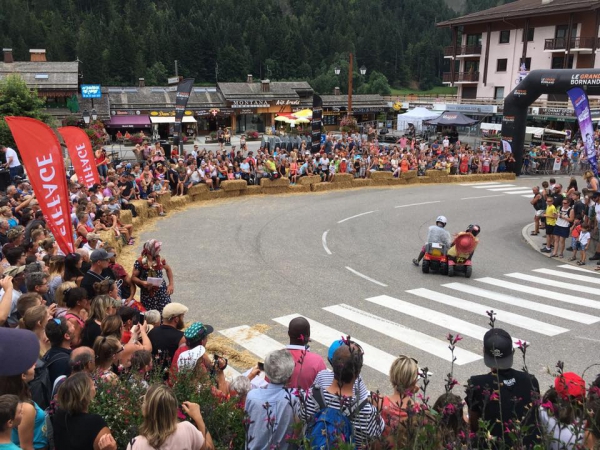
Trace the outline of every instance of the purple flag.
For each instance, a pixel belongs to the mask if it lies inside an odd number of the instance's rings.
[[[596,152],[594,144],[594,134],[590,111],[588,98],[584,90],[578,87],[569,90],[567,93],[574,107],[575,114],[577,117],[588,161],[589,161],[591,169],[595,176],[598,176]]]

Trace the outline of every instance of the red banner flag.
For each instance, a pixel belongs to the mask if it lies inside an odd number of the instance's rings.
[[[17,144],[23,164],[48,226],[61,250],[66,254],[73,252],[74,246],[72,225],[70,212],[69,193],[61,146],[57,137],[51,128],[41,121],[25,117],[4,117],[9,127]]]
[[[94,161],[94,155],[91,142],[85,131],[80,128],[72,126],[57,128],[63,138],[67,146],[71,161],[75,170],[79,183],[84,185],[88,188],[95,184],[100,184],[98,171]]]

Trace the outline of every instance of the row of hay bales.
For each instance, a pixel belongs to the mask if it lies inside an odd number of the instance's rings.
[[[350,174],[336,174],[333,182],[321,182],[320,176],[309,176],[299,178],[297,184],[291,185],[289,179],[285,178],[274,180],[262,179],[259,186],[249,185],[243,180],[222,181],[220,190],[212,191],[204,184],[197,185],[189,188],[187,195],[174,197],[169,193],[162,195],[158,201],[168,213],[174,210],[185,208],[188,203],[194,202],[253,195],[266,195],[296,193],[319,192],[343,189],[418,184],[443,183],[463,183],[468,182],[515,180],[515,175],[511,173],[506,173],[471,175],[448,175],[446,171],[432,170],[427,170],[424,176],[418,177],[416,171],[403,172],[399,178],[394,178],[391,172],[371,172],[366,179],[355,178]],[[133,218],[129,210],[121,210],[121,221],[126,224],[133,224],[136,230],[143,224],[159,215],[157,209],[148,206],[148,202],[143,200],[132,201],[137,211],[137,217]],[[102,240],[115,247],[118,253],[121,248],[121,240],[116,238],[112,232],[101,232]]]

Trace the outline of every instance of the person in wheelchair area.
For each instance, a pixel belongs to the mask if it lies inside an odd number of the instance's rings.
[[[445,228],[447,221],[446,216],[441,215],[436,218],[436,224],[429,227],[426,243],[422,248],[419,256],[412,261],[414,265],[418,266],[425,255],[425,246],[426,245],[432,243],[438,243],[443,244],[446,249],[450,248],[452,244],[452,239],[450,234]]]

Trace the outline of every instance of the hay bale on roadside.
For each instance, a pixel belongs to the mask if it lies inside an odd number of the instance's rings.
[[[419,175],[418,174],[416,170],[410,170],[406,172],[402,172],[400,176],[404,179],[410,179],[415,178]]]
[[[135,200],[130,203],[135,207],[135,209],[138,217],[142,223],[146,221],[148,217],[148,210],[149,208],[147,200]]]
[[[244,180],[229,180],[221,183],[220,187],[225,191],[227,192],[232,191],[238,191],[247,189],[248,185],[246,181]]]
[[[289,193],[289,186],[279,186],[281,187],[264,188],[263,186],[262,193],[265,194],[269,195],[282,194]]]
[[[428,184],[433,182],[433,180],[431,177],[427,176],[421,176],[414,179],[405,180],[407,181],[407,184],[415,184],[415,182],[413,182],[413,180],[416,180],[416,184],[417,183],[422,184]]]
[[[335,181],[331,183],[331,188],[332,190],[349,189],[353,187],[351,181],[341,181],[335,182]]]
[[[157,197],[157,202],[159,203],[166,207],[170,204],[171,198],[171,192],[166,192]]]
[[[262,178],[260,181],[260,186],[267,189],[273,188],[286,187],[290,185],[290,180],[287,178],[281,178],[273,180],[271,180],[267,178]]]
[[[311,191],[316,192],[320,192],[329,191],[333,189],[332,185],[334,184],[327,182],[322,182],[320,183],[311,185]]]
[[[425,176],[427,176],[433,179],[433,178],[437,178],[445,175],[447,172],[442,170],[432,169],[430,170],[426,170],[425,172]]]
[[[387,180],[393,178],[393,176],[392,172],[386,171],[376,171],[374,172],[368,172],[368,178],[372,179],[373,181],[380,180]]]
[[[249,185],[246,190],[240,191],[242,195],[246,196],[247,195],[259,195],[263,193],[262,188],[261,186],[255,185]]]
[[[398,178],[393,178],[389,180],[388,181],[388,185],[391,186],[405,185],[409,183],[408,182],[406,179]]]
[[[303,185],[310,185],[321,182],[321,177],[317,175],[314,175],[310,176],[299,177],[296,184]]]
[[[292,193],[301,193],[310,192],[311,190],[311,186],[307,184],[308,185],[299,185],[295,184],[297,185],[290,185],[288,190]]]
[[[239,190],[232,190],[228,191],[223,191],[224,193],[224,198],[226,198],[239,197],[243,191]]]
[[[352,181],[354,177],[352,174],[342,173],[336,173],[333,180],[333,184],[334,183],[353,182]]]
[[[200,194],[209,192],[209,188],[206,184],[202,183],[195,185],[188,188],[188,195],[191,196],[199,195]]]
[[[121,223],[126,224],[132,224],[133,219],[132,212],[129,210],[121,210],[119,216]]]
[[[356,188],[359,187],[364,187],[371,186],[373,182],[371,179],[354,178],[352,181],[352,186]]]
[[[187,194],[183,196],[176,196],[171,198],[170,205],[170,210],[183,208],[190,202],[190,198]]]

